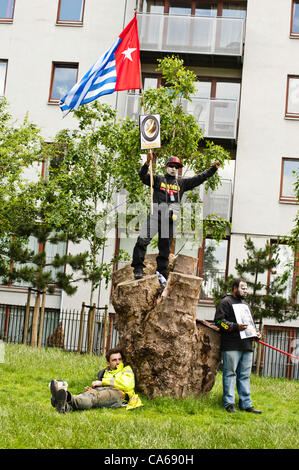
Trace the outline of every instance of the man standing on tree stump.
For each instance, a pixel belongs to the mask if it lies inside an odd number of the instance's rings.
[[[143,276],[144,260],[147,247],[154,236],[158,233],[159,238],[158,243],[158,247],[159,253],[156,260],[157,264],[157,271],[165,278],[167,278],[167,271],[171,246],[179,216],[181,199],[185,191],[191,190],[198,186],[214,175],[220,165],[220,161],[215,161],[212,167],[195,176],[188,178],[178,178],[178,170],[184,166],[178,157],[172,156],[167,159],[164,176],[153,175],[153,214],[149,214],[146,221],[143,225],[133,251],[133,258],[131,266],[134,268],[134,275],[135,279],[141,279]],[[142,182],[148,186],[151,185],[148,169],[153,154],[148,153],[146,162],[141,168],[139,175]]]

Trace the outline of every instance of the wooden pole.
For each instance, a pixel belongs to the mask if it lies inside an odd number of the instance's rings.
[[[257,360],[256,371],[256,375],[260,375],[261,357],[261,346],[262,346],[259,342],[257,345]],[[263,324],[261,320],[260,325],[260,331],[263,337]]]
[[[83,331],[84,322],[85,306],[85,302],[82,302],[82,304],[80,320],[79,338],[78,343],[78,349],[77,351],[79,355],[81,352],[82,343]]]
[[[37,294],[37,296],[35,302],[34,310],[33,314],[32,323],[31,336],[31,340],[30,344],[32,347],[36,347],[37,345],[37,334],[38,324],[40,305],[40,299],[41,295],[39,291]]]
[[[151,211],[152,216],[153,214],[153,159],[152,149],[150,149],[151,158],[150,163],[150,197]]]
[[[91,308],[90,307],[88,318],[88,343],[87,352],[88,354],[92,354],[93,344],[94,329],[95,323],[95,317],[96,305],[95,302]]]
[[[29,287],[28,290],[27,301],[25,314],[24,323],[23,342],[24,345],[28,344],[27,343],[28,329],[29,321],[30,307],[31,291],[31,287]]]
[[[46,295],[46,291],[43,292],[42,300],[42,304],[40,318],[39,334],[38,343],[38,347],[41,347],[42,343],[43,329],[44,323],[45,305]]]

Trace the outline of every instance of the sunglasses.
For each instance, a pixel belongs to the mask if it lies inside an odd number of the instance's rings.
[[[171,168],[174,168],[179,169],[179,166],[176,164],[168,164],[167,166]]]

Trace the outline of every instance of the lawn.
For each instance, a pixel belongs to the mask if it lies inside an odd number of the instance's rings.
[[[263,411],[261,416],[239,411],[234,414],[227,413],[222,406],[222,394],[221,373],[218,373],[215,385],[209,394],[200,398],[174,399],[161,397],[155,400],[149,400],[142,395],[144,407],[128,412],[124,408],[114,410],[100,409],[64,414],[57,413],[50,403],[50,392],[48,384],[52,378],[65,379],[69,384],[69,390],[75,394],[83,391],[84,387],[96,379],[97,371],[105,365],[104,358],[65,352],[58,349],[35,349],[21,345],[5,344],[5,354],[4,363],[0,363],[0,449],[297,449],[299,441],[299,382],[285,379],[262,378],[251,375],[251,391],[254,405]]]

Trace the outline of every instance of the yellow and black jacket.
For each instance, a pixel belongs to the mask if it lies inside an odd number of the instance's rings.
[[[128,401],[126,408],[128,410],[136,408],[142,405],[140,398],[136,395],[134,390],[135,386],[135,380],[134,373],[130,366],[125,367],[123,363],[120,363],[118,367],[114,370],[106,369],[99,371],[98,377],[102,382],[102,386],[108,386],[117,388],[122,391],[125,395],[125,401],[129,400]]]

